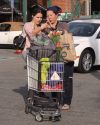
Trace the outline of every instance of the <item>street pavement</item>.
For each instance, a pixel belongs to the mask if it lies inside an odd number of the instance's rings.
[[[30,114],[25,114],[24,110],[25,102],[25,98],[27,94],[27,70],[24,70],[23,66],[24,68],[25,63],[20,55],[14,54],[15,50],[5,49],[7,50],[1,49],[0,50],[0,125],[41,125],[47,124],[49,125],[53,124],[62,125],[100,125],[100,66],[95,69],[93,69],[91,73],[84,74],[78,73],[75,70],[74,75],[74,85],[73,90],[74,88],[73,98],[71,108],[69,111],[60,111],[62,112],[62,116],[61,121],[53,123],[50,121],[44,121],[40,123],[35,121],[33,116]]]

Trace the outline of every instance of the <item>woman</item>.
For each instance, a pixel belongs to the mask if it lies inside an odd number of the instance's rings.
[[[62,109],[67,110],[69,109],[71,104],[73,92],[73,76],[74,62],[68,62],[64,63],[64,85],[63,100],[63,104]],[[47,22],[49,26],[48,25],[49,29],[48,27],[48,32],[53,31],[62,31],[63,34],[65,29],[66,31],[68,28],[67,29],[67,24],[64,22],[58,22],[57,20],[58,16],[61,11],[61,8],[57,6],[51,6],[53,7],[49,7],[47,10]]]
[[[22,53],[23,56],[25,61],[26,61],[26,57],[28,52],[28,48],[30,48],[31,44],[34,40],[34,36],[35,36],[40,33],[41,33],[41,31],[47,27],[47,26],[46,22],[45,24],[41,24],[42,19],[43,15],[41,8],[36,6],[36,7],[33,8],[31,12],[32,16],[32,20],[31,21],[24,24],[23,30],[23,34],[22,34],[25,38],[26,36],[26,42],[25,47]]]
[[[32,10],[32,20],[31,21],[24,24],[23,31],[23,36],[26,37],[26,42],[25,47],[22,53],[24,59],[26,62],[27,53],[28,55],[29,49],[30,47],[34,46],[35,49],[35,46],[34,41],[35,43],[34,39],[36,35],[41,34],[42,30],[46,28],[47,27],[47,23],[43,24],[41,24],[42,18],[43,16],[41,8],[37,7],[34,7]],[[29,89],[28,96],[28,102],[30,99],[31,101],[34,93],[35,92],[31,89]]]

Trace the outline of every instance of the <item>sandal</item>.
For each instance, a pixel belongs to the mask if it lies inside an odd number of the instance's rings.
[[[69,110],[70,106],[66,104],[65,103],[62,107],[62,110]]]

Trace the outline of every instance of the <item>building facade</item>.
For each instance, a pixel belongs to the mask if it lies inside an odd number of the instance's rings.
[[[81,17],[79,16],[84,15],[88,16],[95,13],[96,11],[96,13],[100,13],[100,0],[0,0],[0,15],[7,15],[7,11],[4,10],[4,8],[11,8],[9,9],[10,13],[9,11],[9,16],[7,17],[12,17],[8,19],[11,20],[15,20],[17,19],[17,21],[22,21],[22,19],[25,23],[28,19],[29,15],[28,15],[30,7],[37,4],[45,8],[46,8],[52,5],[57,5],[61,7],[62,8],[62,12],[66,12],[71,13],[75,16],[73,17]],[[16,16],[17,14],[17,17]]]

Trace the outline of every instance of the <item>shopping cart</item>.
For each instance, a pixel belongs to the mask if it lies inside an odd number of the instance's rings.
[[[64,68],[64,64],[62,61],[58,60],[59,53],[58,51],[42,49],[43,50],[34,50],[30,51],[30,52],[27,57],[27,64],[28,82],[28,90],[32,89],[33,90],[39,92],[45,92],[43,93],[50,92],[62,92],[63,90],[63,78]],[[25,107],[26,113],[30,112],[34,114],[37,121],[41,121],[44,119],[50,118],[49,119],[49,120],[52,119],[52,121],[55,121],[60,119],[61,115],[58,103],[58,99],[54,99],[57,101],[51,100],[52,99],[36,96],[35,95],[31,104],[29,103],[26,104],[26,109]]]

